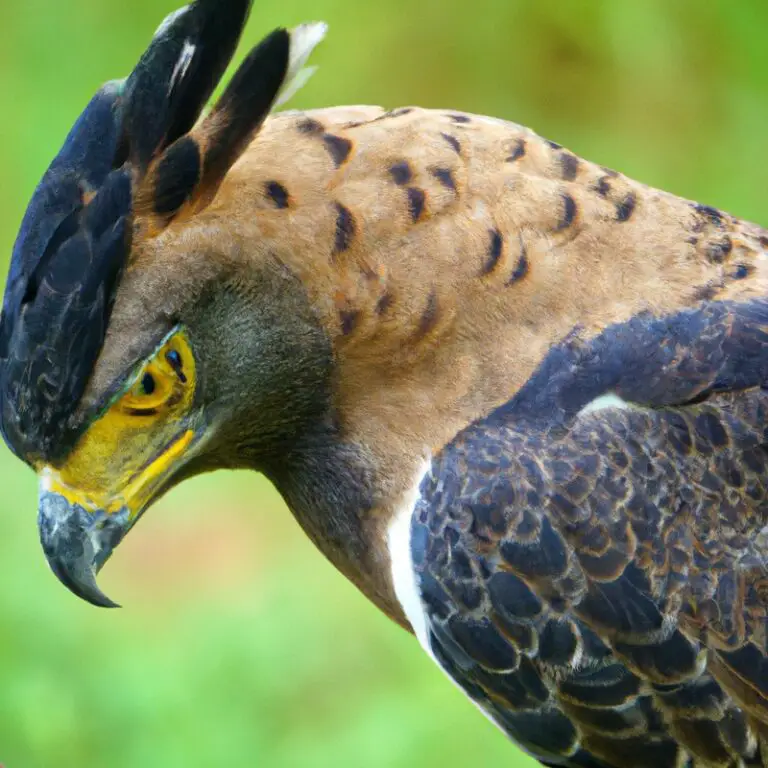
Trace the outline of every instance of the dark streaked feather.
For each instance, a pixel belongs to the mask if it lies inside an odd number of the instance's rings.
[[[192,195],[200,180],[202,165],[199,146],[191,136],[184,136],[169,147],[159,160],[154,173],[152,194],[153,212],[161,216],[174,215],[179,209]]]
[[[204,202],[211,199],[228,170],[250,142],[268,114],[285,80],[288,71],[291,37],[285,29],[277,29],[258,44],[246,58],[232,79],[211,113],[195,133],[202,137],[205,143],[202,177],[198,194]]]
[[[163,24],[126,83],[124,126],[130,161],[143,172],[158,153],[192,128],[233,56],[253,0],[198,0],[175,14],[170,21]]]

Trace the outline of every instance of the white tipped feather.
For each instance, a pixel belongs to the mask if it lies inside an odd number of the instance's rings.
[[[304,67],[314,48],[324,39],[329,26],[321,21],[302,24],[290,31],[290,46],[288,70],[282,87],[274,104],[274,108],[281,106],[289,100],[308,80],[315,71],[317,67]]]

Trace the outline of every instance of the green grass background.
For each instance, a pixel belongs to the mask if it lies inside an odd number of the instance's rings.
[[[431,665],[411,638],[380,615],[311,548],[270,487],[256,475],[220,474],[187,483],[153,509],[124,544],[103,575],[103,587],[126,606],[122,611],[98,611],[73,599],[48,572],[35,535],[35,477],[3,448],[0,454],[0,761],[13,768],[115,768],[241,766],[386,768],[530,765]],[[290,106],[307,107],[342,103],[413,104],[476,111],[525,123],[582,155],[675,192],[768,224],[768,45],[768,7],[764,0],[459,0],[263,0],[257,3],[240,54],[275,25],[320,18],[330,23],[330,36],[314,58],[321,70]],[[127,74],[164,14],[176,6],[169,0],[0,0],[0,255],[7,260],[27,199],[73,120],[101,82]]]

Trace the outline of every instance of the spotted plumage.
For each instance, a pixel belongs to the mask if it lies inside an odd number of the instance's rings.
[[[0,326],[0,427],[9,446],[41,475],[39,522],[44,551],[58,578],[91,603],[111,606],[94,579],[121,539],[159,496],[186,477],[221,467],[260,470],[275,484],[300,524],[329,560],[395,621],[415,632],[430,654],[507,734],[546,764],[586,768],[751,766],[766,763],[765,524],[765,416],[768,232],[727,213],[647,187],[513,123],[458,111],[358,106],[274,112],[305,78],[304,61],[326,31],[321,23],[275,31],[250,52],[211,110],[200,117],[237,44],[250,7],[248,0],[198,0],[165,21],[128,80],[106,85],[86,108],[32,199],[15,246]]]

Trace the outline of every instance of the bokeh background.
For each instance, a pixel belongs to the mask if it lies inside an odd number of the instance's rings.
[[[313,550],[265,480],[249,474],[218,474],[184,484],[150,512],[102,575],[105,590],[127,607],[111,612],[96,610],[73,599],[48,572],[35,535],[36,479],[3,448],[0,452],[0,761],[10,768],[120,768],[238,766],[387,768],[530,765],[430,664],[411,638],[380,615]],[[457,0],[259,0],[239,55],[273,27],[319,18],[330,22],[330,35],[313,60],[321,69],[291,107],[355,103],[451,107],[520,121],[587,157],[646,181],[768,225],[768,4],[763,0]],[[76,116],[101,82],[127,74],[173,0],[0,0],[0,264],[3,273],[27,199]]]

